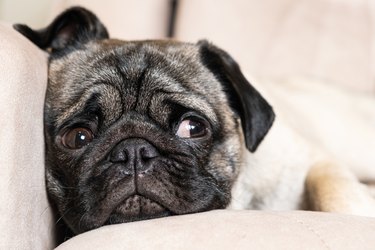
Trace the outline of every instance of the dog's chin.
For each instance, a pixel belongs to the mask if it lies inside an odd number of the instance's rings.
[[[150,219],[158,218],[173,215],[173,213],[161,205],[156,201],[150,199],[140,195],[132,195],[126,199],[116,207],[110,215],[108,219],[104,224],[105,225],[116,224],[136,221]]]

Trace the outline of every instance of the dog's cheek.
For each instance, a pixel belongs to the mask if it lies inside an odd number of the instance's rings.
[[[242,155],[241,154],[241,141],[240,136],[234,135],[224,140],[222,143],[217,144],[212,151],[210,158],[210,163],[207,170],[217,181],[222,183],[226,186],[231,186],[238,174],[240,167]]]

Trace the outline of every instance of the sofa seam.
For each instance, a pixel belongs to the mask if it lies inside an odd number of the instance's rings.
[[[316,230],[308,224],[304,222],[293,217],[291,217],[294,221],[301,225],[305,228],[311,232],[316,236],[326,249],[331,250],[331,249],[328,245],[326,241],[324,239],[321,234],[319,234],[317,230]]]

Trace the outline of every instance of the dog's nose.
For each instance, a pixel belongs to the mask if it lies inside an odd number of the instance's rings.
[[[134,170],[139,174],[147,171],[151,167],[150,160],[160,155],[155,147],[147,141],[143,139],[137,138],[133,138],[124,140],[115,146],[115,147],[111,152],[110,157],[110,161],[114,163],[122,163],[126,166]]]

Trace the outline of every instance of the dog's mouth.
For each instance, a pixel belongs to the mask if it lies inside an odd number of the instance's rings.
[[[148,219],[158,218],[172,215],[172,212],[167,209],[155,201],[145,197],[137,194],[131,196],[126,199],[116,207],[110,215],[108,219],[105,223],[105,225],[123,223],[136,221]]]

